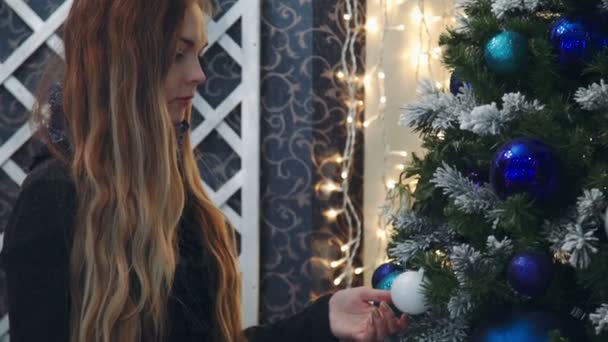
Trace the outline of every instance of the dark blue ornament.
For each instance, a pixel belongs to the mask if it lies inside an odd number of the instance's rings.
[[[459,94],[462,87],[471,89],[471,84],[467,82],[464,82],[457,73],[452,73],[451,77],[450,78],[450,92],[455,96]]]
[[[488,41],[485,47],[485,57],[488,67],[495,72],[501,74],[508,74],[520,71],[527,61],[528,53],[528,43],[526,38],[522,35],[516,32],[510,31],[505,31],[495,36]]]
[[[551,43],[556,45],[560,43],[560,42],[563,37],[567,37],[571,35],[576,35],[585,34],[587,30],[585,23],[581,20],[574,20],[566,18],[560,18],[555,22],[551,28],[550,33],[550,37]]]
[[[532,139],[516,139],[502,146],[497,152],[492,163],[490,173],[490,181],[495,192],[503,199],[518,193],[526,193],[537,199],[542,201],[550,199],[558,192],[559,180],[559,170],[558,163],[551,148],[538,140]]]
[[[474,342],[550,342],[550,333],[554,331],[559,331],[560,335],[570,341],[583,342],[587,341],[581,323],[570,317],[547,311],[530,309],[526,310],[522,309],[509,310],[508,308],[494,310],[495,315],[488,320],[478,325],[474,331],[471,341]]]
[[[608,42],[606,38],[606,31],[603,24],[606,21],[600,17],[594,16],[587,16],[583,17],[571,18],[563,17],[558,19],[551,28],[550,33],[550,39],[558,56],[561,67],[575,67],[580,66],[592,59],[592,57],[605,47]]]
[[[515,255],[510,262],[507,271],[507,277],[509,285],[520,294],[531,298],[542,296],[550,286],[553,278],[553,271],[554,267],[552,259],[548,255],[537,252],[524,252]]]
[[[487,170],[483,171],[481,171],[474,169],[470,169],[466,174],[467,178],[471,180],[475,185],[480,186],[488,182],[488,172]]]
[[[372,287],[378,290],[381,282],[390,275],[395,272],[398,274],[402,273],[403,271],[402,267],[398,263],[388,262],[390,263],[385,263],[376,268],[372,276]],[[383,285],[386,286],[386,284]]]

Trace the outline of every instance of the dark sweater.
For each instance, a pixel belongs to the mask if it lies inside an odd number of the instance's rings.
[[[68,169],[63,163],[47,154],[47,158],[37,158],[37,166],[30,172],[23,185],[5,231],[4,244],[1,256],[7,278],[8,302],[10,322],[11,342],[67,342],[69,338],[69,316],[70,308],[69,285],[69,258],[72,240],[73,221],[77,205],[75,188],[69,176]],[[205,261],[206,256],[200,243],[201,231],[189,218],[186,210],[178,227],[180,261],[177,266],[173,288],[168,301],[168,315],[169,331],[167,341],[209,341],[209,327],[211,320],[211,310],[215,301],[209,281],[215,274]],[[330,332],[328,313],[329,295],[321,298],[298,314],[273,324],[249,328],[245,332],[250,341],[338,341]]]

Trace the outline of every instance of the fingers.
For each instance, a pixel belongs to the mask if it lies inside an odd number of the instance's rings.
[[[405,314],[402,314],[402,315],[398,322],[399,322],[398,324],[400,327],[400,331],[404,331],[408,328],[410,323],[409,316]]]
[[[384,302],[383,301],[380,305],[380,310],[385,322],[386,322],[387,327],[388,335],[392,335],[397,333],[401,330],[399,326],[399,322],[395,316],[391,308]]]
[[[361,287],[360,290],[361,295],[361,299],[368,302],[370,301],[377,302],[391,302],[391,296],[390,291],[380,290]]]
[[[375,337],[376,333],[373,320],[373,316],[371,313],[367,321],[367,328],[366,333],[363,339],[361,340],[364,342],[375,342]]]
[[[374,323],[375,334],[375,338],[374,341],[383,341],[384,337],[388,335],[389,334],[388,329],[388,323],[386,318],[382,316],[382,313],[378,309],[373,311],[372,315],[372,319]]]

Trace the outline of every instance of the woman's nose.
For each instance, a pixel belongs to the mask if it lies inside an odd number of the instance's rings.
[[[198,85],[204,83],[207,79],[206,75],[202,69],[201,63],[197,61],[197,62],[191,72],[191,74],[190,81]]]

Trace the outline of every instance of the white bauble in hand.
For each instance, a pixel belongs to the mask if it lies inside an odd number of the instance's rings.
[[[424,313],[428,309],[424,295],[422,285],[424,281],[424,271],[422,268],[418,271],[407,271],[398,276],[394,281],[391,288],[391,296],[393,304],[401,311],[413,315]]]

